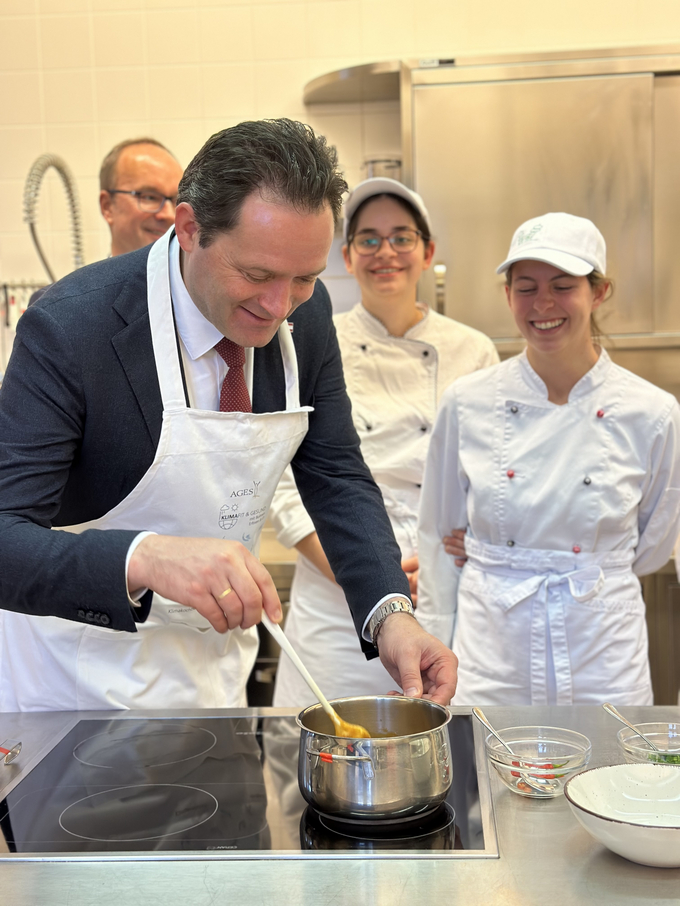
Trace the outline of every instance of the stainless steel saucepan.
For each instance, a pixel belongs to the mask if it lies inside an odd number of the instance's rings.
[[[332,723],[319,704],[309,707],[298,715],[297,722],[301,730],[298,775],[301,792],[307,802],[320,812],[333,818],[351,821],[405,819],[430,813],[445,799],[452,780],[452,767],[448,728],[451,715],[446,708],[430,701],[399,696],[369,696],[334,700],[333,705],[343,719],[366,727],[372,735],[367,739],[343,739],[335,736]]]

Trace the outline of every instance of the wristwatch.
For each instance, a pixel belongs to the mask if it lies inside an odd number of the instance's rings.
[[[402,598],[394,598],[383,602],[375,611],[369,620],[368,629],[373,645],[377,648],[377,637],[382,626],[386,618],[393,613],[402,612],[407,613],[414,617],[414,609],[412,603]]]

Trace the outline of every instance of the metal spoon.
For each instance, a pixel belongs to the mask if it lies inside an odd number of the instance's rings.
[[[536,777],[532,777],[518,769],[521,778],[527,785],[537,791],[545,794],[553,791],[559,788],[559,784],[550,780]],[[472,714],[478,719],[505,748],[514,758],[518,759],[518,764],[521,765],[521,759],[502,738],[492,725],[479,707],[472,707]]]
[[[649,745],[651,749],[657,752],[663,752],[664,750],[660,749],[646,736],[623,716],[620,713],[612,704],[607,702],[602,705],[603,709],[612,716],[617,719],[633,731],[639,736]]]
[[[280,646],[288,655],[317,698],[333,723],[336,732],[336,736],[356,739],[361,738],[370,738],[369,732],[362,726],[344,721],[330,704],[292,646],[279,625],[272,622],[263,610],[262,615],[262,622]]]

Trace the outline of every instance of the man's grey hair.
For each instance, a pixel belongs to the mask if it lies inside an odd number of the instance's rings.
[[[228,232],[237,225],[243,204],[248,196],[257,191],[271,195],[303,213],[320,212],[327,204],[331,209],[335,223],[339,221],[343,195],[347,190],[347,185],[339,170],[335,148],[328,145],[324,137],[316,135],[310,126],[283,118],[270,120],[244,122],[213,135],[188,165],[179,184],[178,203],[186,202],[192,206],[200,231],[199,240],[201,247],[207,247],[218,233]]]

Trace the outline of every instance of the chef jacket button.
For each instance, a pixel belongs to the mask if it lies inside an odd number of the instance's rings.
[[[77,611],[77,615],[79,619],[84,620],[85,618],[85,612],[82,608]]]
[[[424,425],[420,427],[421,432],[425,433],[428,429],[426,425]]]
[[[511,479],[515,477],[515,473],[514,470],[510,469],[506,472],[507,477]]]
[[[360,347],[362,351],[366,351],[367,350],[367,346],[366,344],[362,344]]]
[[[592,480],[589,476],[586,476],[585,478],[584,476],[583,483],[586,485],[590,485]]]
[[[417,483],[416,486],[419,490],[422,486],[422,484],[421,483]]]
[[[597,417],[599,418],[603,418],[605,414],[604,410],[603,409],[599,409],[597,412]]]
[[[574,545],[572,549],[575,554],[577,554],[581,552],[581,547],[578,545]]]
[[[510,410],[512,414],[517,414],[518,412],[519,411],[517,406],[513,405]]]
[[[372,429],[372,425],[367,424],[366,427],[365,425],[367,431],[373,430]]]
[[[107,614],[101,614],[100,622],[102,626],[109,626],[111,621],[110,618]]]
[[[515,544],[516,543],[512,540],[508,540],[506,543],[508,547],[513,547]]]
[[[423,350],[423,354],[422,352],[423,357],[428,357],[429,355],[429,350]]]

